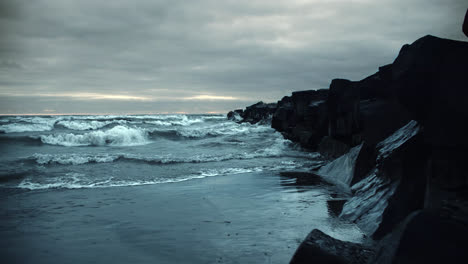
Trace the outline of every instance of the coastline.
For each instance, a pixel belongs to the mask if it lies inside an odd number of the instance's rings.
[[[319,152],[329,162],[322,167],[309,172],[313,178],[322,178],[348,188],[351,194],[339,212],[339,218],[357,224],[371,240],[363,244],[354,244],[335,239],[320,230],[312,230],[293,256],[291,263],[442,263],[456,255],[454,263],[465,263],[468,258],[468,182],[465,165],[468,161],[466,154],[468,143],[466,139],[468,116],[466,105],[468,101],[466,66],[468,59],[468,42],[445,39],[427,35],[410,44],[404,44],[393,63],[379,67],[377,72],[359,81],[332,79],[329,89],[298,91],[284,97],[275,104],[259,103],[229,112],[226,117],[237,122],[271,122],[271,127],[288,139],[311,151]]]
[[[103,263],[107,262],[120,263],[136,262],[147,263],[287,263],[308,230],[319,228],[342,239],[357,242],[361,240],[361,233],[357,227],[337,219],[327,208],[327,200],[337,192],[325,186],[296,185],[294,179],[280,176],[278,172],[256,172],[243,174],[210,177],[182,182],[139,186],[86,189],[56,189],[29,191],[2,190],[1,208],[2,226],[0,230],[2,238],[0,248],[1,254],[6,262],[27,263]]]

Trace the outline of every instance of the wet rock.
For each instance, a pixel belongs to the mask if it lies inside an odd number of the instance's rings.
[[[350,150],[350,146],[347,144],[341,141],[339,141],[328,136],[324,136],[318,145],[318,147],[317,151],[323,156],[328,159],[334,159],[339,157],[345,154]]]
[[[276,103],[264,103],[260,101],[260,102],[257,103],[246,108],[241,115],[242,119],[243,118],[241,122],[248,122],[252,124],[258,123],[259,122],[263,120],[270,119],[274,112],[276,111],[277,105]]]
[[[231,111],[227,114],[227,118],[230,120],[235,121],[241,121],[242,119],[243,111],[244,113],[243,109],[236,109],[238,110]]]
[[[370,145],[365,141],[364,141],[359,152],[358,156],[356,158],[354,166],[354,173],[350,184],[353,185],[358,182],[364,178],[369,174],[376,164],[376,157],[377,153],[374,146]]]
[[[352,181],[353,177],[355,173],[355,166],[357,158],[361,150],[362,144],[353,148],[347,153],[334,160],[323,166],[318,170],[318,174],[330,181],[349,186]]]
[[[299,143],[303,147],[311,149],[316,149],[320,141],[327,133],[327,110],[325,102],[328,92],[327,90],[311,90],[305,91],[293,92],[291,96],[287,96],[278,102],[278,106],[272,118],[272,127],[278,131],[282,132],[285,137],[286,138]]]
[[[294,255],[290,263],[292,264],[313,263],[328,263],[332,264],[359,263],[366,263],[373,257],[374,251],[362,245],[354,243],[341,241],[333,238],[329,236],[317,229],[314,229],[301,244]]]
[[[331,200],[327,200],[327,206],[328,210],[331,214],[335,216],[339,216],[341,214],[343,207],[343,206],[347,200],[348,199],[335,199]]]
[[[467,263],[468,261],[468,233],[468,216],[466,210],[456,206],[452,208],[443,208],[418,211],[407,217],[395,231],[387,236],[378,244],[376,257],[370,263],[384,264],[391,263],[442,263],[446,262],[455,263]]]
[[[306,172],[289,171],[287,172],[280,172],[280,176],[288,178],[296,179],[295,185],[308,185],[312,186],[319,185],[331,185],[320,176],[314,173]]]
[[[425,151],[421,146],[422,133],[417,122],[412,121],[377,145],[377,152],[376,165],[368,175],[360,181],[353,185],[351,189],[354,195],[344,206],[341,217],[356,223],[363,230],[376,238],[380,238],[392,230],[402,220],[415,210],[423,208],[424,202],[425,180],[424,172],[425,168],[424,161],[426,156]]]

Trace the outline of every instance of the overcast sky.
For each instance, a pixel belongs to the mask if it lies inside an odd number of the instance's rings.
[[[274,102],[296,90],[327,88],[333,78],[361,79],[377,71],[378,67],[392,62],[403,44],[410,43],[427,34],[466,41],[461,29],[467,6],[466,0],[271,0],[202,0],[198,1],[154,0],[113,1],[81,0],[0,0],[0,114],[41,113],[143,113],[184,112],[192,113],[225,112],[231,109],[244,107],[259,100]]]

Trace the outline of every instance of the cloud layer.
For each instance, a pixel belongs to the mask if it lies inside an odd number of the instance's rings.
[[[461,26],[467,6],[463,0],[383,0],[379,1],[371,0],[290,0],[272,1],[244,0],[222,1],[210,0],[190,1],[140,0],[136,1],[8,0],[0,3],[0,114],[52,112],[61,113],[84,112],[107,113],[176,112],[222,112],[260,100],[275,101],[295,90],[326,88],[332,79],[337,77],[358,80],[376,71],[377,67],[392,62],[401,46],[427,34],[448,38],[464,40]]]

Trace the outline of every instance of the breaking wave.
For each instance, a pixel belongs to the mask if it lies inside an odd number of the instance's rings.
[[[175,126],[189,126],[194,124],[212,121],[218,121],[226,118],[220,115],[203,115],[197,116],[177,115],[150,115],[130,116],[108,115],[106,116],[71,116],[37,117],[28,117],[20,116],[0,119],[2,125],[0,125],[0,132],[5,133],[37,132],[50,131],[57,127],[58,128],[62,127],[67,129],[80,131],[89,130],[97,130],[113,124],[117,125],[132,124],[143,124],[160,126],[164,127]]]
[[[62,126],[68,129],[81,131],[84,130],[96,130],[107,126],[114,123],[119,124],[124,124],[128,122],[124,120],[103,121],[99,121],[93,120],[89,121],[81,120],[72,120],[74,121],[66,120],[62,120],[64,121],[59,121],[55,124],[61,126]]]
[[[32,190],[51,189],[70,189],[93,188],[124,187],[132,186],[149,185],[167,183],[174,183],[197,179],[201,179],[209,177],[223,176],[256,172],[261,172],[266,170],[271,171],[275,171],[295,168],[290,164],[285,163],[272,167],[266,167],[234,168],[209,169],[200,171],[196,173],[185,176],[172,178],[157,178],[150,180],[118,180],[111,177],[97,181],[90,181],[88,177],[84,174],[78,173],[68,173],[64,176],[55,178],[53,182],[35,182],[30,177],[23,180],[18,184],[17,188]]]
[[[251,152],[230,153],[222,155],[200,154],[188,157],[175,157],[172,155],[144,155],[146,156],[126,153],[114,154],[43,154],[37,153],[25,160],[31,160],[40,165],[51,165],[55,164],[66,165],[78,165],[90,163],[109,163],[118,161],[139,162],[151,164],[164,164],[187,163],[196,163],[217,162],[231,160],[244,160],[258,158],[288,157],[313,159],[318,157],[318,153],[303,153],[299,152],[294,155],[288,155],[284,153],[284,150],[290,142],[286,140],[276,140],[276,142],[270,146],[266,148]]]
[[[44,123],[40,124],[34,123],[32,124],[17,123],[13,124],[9,124],[0,126],[0,131],[4,133],[13,133],[30,132],[34,132],[51,131],[53,128],[53,124],[48,124]]]
[[[113,146],[134,146],[148,144],[147,133],[141,129],[131,128],[123,126],[117,126],[105,131],[94,131],[83,134],[74,134],[70,133],[66,134],[62,134],[44,135],[40,136],[41,141],[46,144],[66,146],[102,146],[106,145]]]

